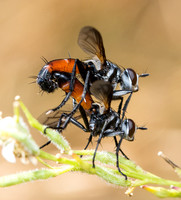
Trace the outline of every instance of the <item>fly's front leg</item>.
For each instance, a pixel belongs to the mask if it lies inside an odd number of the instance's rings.
[[[120,170],[119,163],[119,152],[120,146],[122,142],[123,138],[123,137],[122,135],[116,149],[116,156],[117,160],[116,164],[119,172],[125,177],[125,180],[127,180],[127,176]]]
[[[129,160],[129,159],[125,153],[123,152],[121,148],[119,148],[119,150],[125,158]],[[117,148],[118,144],[117,139],[115,135],[114,137],[115,145]]]
[[[119,118],[120,118],[122,106],[123,101],[123,97],[120,97],[121,100],[118,108],[118,114]]]
[[[121,124],[123,120],[127,109],[129,103],[132,96],[132,92],[131,92],[124,105],[123,110],[121,121]]]
[[[115,120],[115,116],[113,115],[109,116],[111,117],[107,117],[109,118],[105,120],[102,130],[99,136],[99,138],[97,142],[96,148],[94,152],[93,159],[93,168],[95,168],[95,159],[98,147],[103,137],[105,137],[105,132],[107,127],[111,122]]]
[[[116,100],[121,100],[118,108],[118,114],[120,118],[121,112],[123,101],[123,96],[127,94],[131,93],[131,91],[121,90],[117,90],[113,91],[113,98],[111,99]]]

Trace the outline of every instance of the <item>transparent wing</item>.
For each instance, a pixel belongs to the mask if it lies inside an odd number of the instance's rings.
[[[48,110],[44,112],[38,117],[38,121],[43,124],[48,126],[52,127],[52,128],[57,126],[58,123],[60,118],[63,113],[68,114],[72,111],[73,107],[72,105],[64,105],[62,108],[54,112],[49,113],[51,114],[46,114]],[[77,120],[79,120],[81,117],[81,115],[79,111],[78,111],[74,114],[73,118]]]
[[[109,82],[101,80],[97,80],[99,81],[95,81],[90,88],[90,90],[91,94],[97,98],[100,102],[103,102],[106,109],[107,111],[110,107],[110,105],[112,98],[113,92],[113,88],[111,84]]]
[[[84,26],[80,31],[78,38],[78,43],[82,50],[88,54],[93,58],[96,59],[96,58],[101,61],[101,67],[107,66],[106,65],[106,58],[105,51],[103,43],[103,40],[101,35],[99,31],[94,28],[90,26]]]

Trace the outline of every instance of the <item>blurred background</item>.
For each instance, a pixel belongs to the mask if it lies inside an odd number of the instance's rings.
[[[172,169],[162,159],[157,156],[158,151],[162,151],[181,167],[181,159],[180,155],[181,149],[180,143],[181,139],[181,108],[180,104],[181,100],[181,55],[181,29],[180,20],[181,0],[170,0],[93,0],[89,1],[79,0],[38,0],[34,1],[18,0],[0,0],[0,59],[1,63],[0,72],[0,109],[3,113],[3,117],[14,114],[12,104],[15,96],[19,95],[34,116],[38,117],[44,111],[54,107],[60,103],[63,94],[59,89],[53,94],[40,94],[37,84],[29,84],[32,80],[30,76],[37,75],[44,64],[40,57],[44,56],[48,61],[58,58],[68,58],[70,53],[72,58],[86,59],[87,55],[81,50],[77,44],[78,33],[83,26],[88,25],[96,27],[102,33],[106,54],[108,59],[120,65],[133,68],[138,73],[150,73],[150,77],[139,79],[140,91],[133,95],[127,111],[127,117],[132,118],[140,126],[148,127],[147,131],[137,131],[134,143],[123,141],[122,148],[128,156],[144,169],[167,179],[179,180]],[[124,193],[126,188],[113,187],[95,176],[78,173],[69,173],[44,181],[38,181],[0,189],[1,199],[6,200],[15,199],[25,199],[30,200],[36,198],[45,200],[52,199],[68,199],[72,200],[80,199],[129,199]],[[71,125],[63,132],[73,149],[83,149],[87,141],[88,135]],[[8,163],[0,156],[0,176],[35,168],[31,165],[25,166],[19,162],[15,165]],[[158,199],[151,194],[138,188],[134,192],[133,199]],[[114,145],[113,138],[103,140],[99,150],[105,150],[114,151]],[[40,146],[47,140],[38,134],[36,130],[32,129],[32,134]],[[57,153],[51,144],[46,150],[53,153]],[[111,105],[116,108],[116,103]],[[37,166],[41,168],[42,164]]]

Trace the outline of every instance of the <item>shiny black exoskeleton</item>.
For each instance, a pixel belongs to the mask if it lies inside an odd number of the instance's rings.
[[[45,91],[49,93],[55,92],[53,91],[58,88],[58,83],[59,82],[55,81],[55,76],[54,78],[52,73],[51,75],[50,73],[46,67],[44,66],[40,71],[37,77],[37,83],[43,91]]]
[[[92,84],[92,85],[90,89],[91,93],[99,100],[104,103],[104,107],[99,104],[94,103],[92,104],[91,113],[89,124],[90,137],[86,146],[85,149],[87,148],[92,140],[92,136],[93,137],[99,136],[94,154],[93,159],[93,167],[95,167],[95,159],[97,150],[102,138],[107,137],[114,137],[116,147],[117,167],[119,172],[127,178],[127,176],[123,173],[121,171],[119,167],[119,150],[128,160],[128,158],[120,148],[123,139],[125,139],[129,141],[133,141],[137,129],[145,130],[148,128],[142,127],[137,127],[132,119],[124,119],[124,115],[123,113],[120,119],[121,110],[117,112],[110,108],[110,102],[111,104],[113,90],[112,86],[109,82],[101,81],[97,81]],[[127,109],[128,103],[131,97],[131,95],[130,95],[127,100],[124,106],[123,111]],[[119,142],[117,142],[116,136],[119,136],[120,138]],[[102,93],[101,91],[103,87],[104,88]]]

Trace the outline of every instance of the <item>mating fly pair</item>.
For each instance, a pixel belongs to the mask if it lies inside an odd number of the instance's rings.
[[[73,91],[75,91],[74,87],[76,79],[76,75],[80,74],[84,82],[84,92],[80,101],[77,101],[78,104],[69,115],[66,120],[64,127],[65,128],[68,123],[70,119],[84,100],[86,93],[89,89],[93,82],[97,80],[102,80],[110,82],[113,88],[112,100],[121,99],[119,110],[121,110],[122,105],[123,95],[133,92],[138,91],[138,83],[139,77],[145,77],[150,74],[143,74],[139,75],[132,69],[121,69],[116,65],[106,59],[106,56],[102,37],[98,30],[92,27],[86,26],[81,29],[78,38],[78,43],[82,50],[89,54],[92,58],[91,60],[83,61],[76,59],[68,58],[70,59],[61,59],[53,60],[49,62],[45,60],[46,63],[39,73],[37,78],[37,82],[42,90],[50,93],[59,87],[63,89],[63,87],[69,83],[69,89],[66,96],[60,105],[49,111],[55,111],[62,107],[67,101],[71,95]],[[116,90],[117,85],[120,85],[120,90]]]
[[[63,113],[57,123],[57,129],[65,129],[69,121],[70,121],[80,127],[84,127],[77,120],[73,118],[73,114],[79,109],[84,120],[86,128],[86,131],[90,131],[91,133],[89,140],[90,142],[93,136],[100,135],[98,141],[107,136],[112,136],[115,138],[115,142],[118,150],[123,138],[128,139],[125,136],[123,129],[128,133],[129,126],[133,130],[135,126],[132,120],[124,121],[124,115],[132,93],[138,91],[138,78],[148,76],[148,74],[137,75],[133,69],[125,69],[121,70],[118,66],[107,60],[106,57],[102,38],[100,33],[94,27],[85,27],[79,32],[78,43],[81,48],[93,58],[91,60],[81,61],[78,59],[58,59],[49,62],[45,60],[46,65],[40,71],[37,78],[37,82],[42,90],[50,93],[54,91],[55,89],[60,88],[67,94],[60,105],[55,108],[50,110],[49,113],[54,112],[62,107],[68,100],[70,96],[76,101],[76,103],[72,111],[68,114]],[[112,92],[108,93],[110,97],[108,101],[103,100],[105,111],[101,113],[100,108],[95,106],[91,97],[91,93],[100,100],[101,100],[94,91],[95,86],[100,88],[101,91],[103,86],[102,82],[107,83],[106,86]],[[113,111],[110,107],[111,100],[115,100],[116,99],[121,99],[118,112]],[[124,110],[120,121],[120,117],[123,99],[123,95],[129,94],[130,94],[123,109]],[[117,144],[116,135],[120,135],[121,132],[124,136]],[[84,82],[83,85],[76,77],[79,73]],[[101,132],[96,130],[92,131],[92,126],[105,131]],[[120,86],[120,90],[115,90],[118,83]],[[101,123],[104,119],[106,117],[106,124]],[[87,114],[90,115],[90,120],[88,123]],[[66,118],[62,126],[62,118]],[[98,147],[99,143],[97,143],[95,155]],[[128,123],[128,128],[123,128],[126,127],[125,123]],[[94,154],[93,165],[94,167],[94,163],[95,156]],[[102,87],[98,86],[98,81]],[[100,82],[97,80],[103,80]]]

